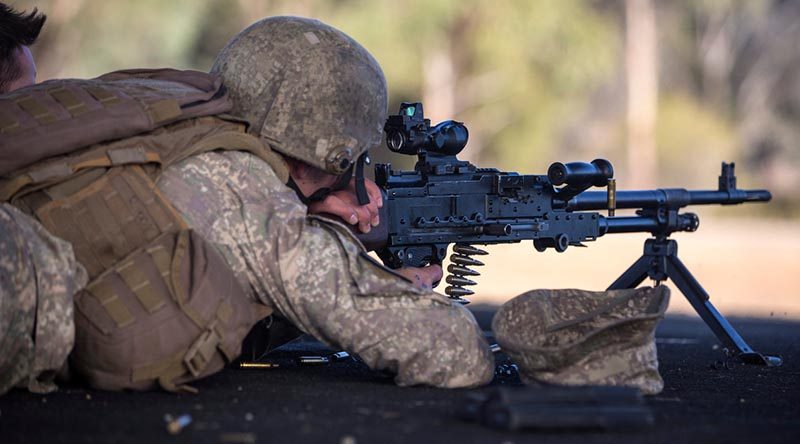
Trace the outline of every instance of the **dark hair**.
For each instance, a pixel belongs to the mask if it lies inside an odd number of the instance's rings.
[[[21,74],[21,68],[15,56],[15,51],[22,46],[30,46],[36,41],[46,20],[46,15],[42,14],[35,8],[29,13],[16,11],[4,3],[0,3],[0,92],[5,91],[9,84],[17,79]]]

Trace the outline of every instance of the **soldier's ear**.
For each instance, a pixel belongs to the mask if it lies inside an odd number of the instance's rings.
[[[290,175],[295,181],[301,181],[318,182],[327,180],[332,174],[329,173],[299,160],[286,157]]]
[[[285,157],[287,164],[289,168],[289,173],[292,178],[296,180],[305,180],[309,179],[310,169],[308,165],[298,160],[287,157]]]

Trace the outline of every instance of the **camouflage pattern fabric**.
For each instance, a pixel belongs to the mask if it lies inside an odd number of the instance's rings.
[[[420,290],[370,258],[344,226],[307,216],[307,210],[292,190],[284,185],[266,163],[251,154],[240,152],[213,152],[192,157],[165,170],[158,182],[159,187],[192,228],[218,247],[235,274],[254,301],[273,307],[299,328],[333,347],[342,348],[359,355],[371,368],[394,371],[399,385],[425,384],[440,387],[469,387],[488,383],[493,375],[493,358],[481,331],[471,314],[463,307],[434,292]]]
[[[85,270],[75,260],[71,245],[51,235],[36,221],[8,204],[0,204],[0,395],[16,385],[26,387],[33,392],[44,393],[54,390],[55,386],[52,382],[55,374],[65,362],[74,342],[73,295],[85,285],[87,278]]]
[[[387,86],[381,67],[368,51],[357,42],[342,32],[317,20],[299,17],[268,17],[253,24],[236,35],[217,56],[211,72],[220,75],[234,103],[232,114],[248,121],[250,133],[267,141],[272,149],[334,174],[342,174],[364,151],[380,144],[387,115]]]
[[[637,387],[645,394],[657,394],[663,389],[663,382],[659,374],[654,335],[656,326],[666,310],[669,298],[669,289],[664,286],[602,292],[593,292],[578,290],[535,290],[519,296],[503,305],[493,320],[493,328],[498,344],[520,365],[521,375],[526,382],[542,381],[550,383],[572,385],[594,384],[603,385],[623,385]]]

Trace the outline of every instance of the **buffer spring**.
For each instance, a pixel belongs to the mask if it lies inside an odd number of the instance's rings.
[[[456,244],[453,248],[453,253],[450,257],[451,264],[447,267],[448,275],[445,282],[450,285],[445,289],[445,293],[452,299],[463,304],[467,304],[470,302],[463,297],[473,295],[473,291],[464,287],[476,285],[476,283],[469,278],[481,275],[480,273],[470,268],[476,266],[483,266],[484,263],[473,258],[471,256],[482,255],[487,255],[488,252],[467,244]]]

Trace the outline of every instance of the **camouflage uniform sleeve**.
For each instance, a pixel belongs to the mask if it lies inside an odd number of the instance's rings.
[[[268,165],[248,153],[227,152],[198,155],[167,169],[159,181],[159,186],[191,226],[216,245],[253,298],[276,309],[298,327],[330,345],[356,353],[372,368],[389,370],[396,373],[396,383],[403,385],[425,384],[442,387],[469,387],[489,382],[493,374],[493,359],[483,335],[471,314],[461,306],[436,293],[417,289],[367,256],[345,227],[307,216],[305,207],[290,189],[279,181]]]
[[[87,278],[85,270],[76,261],[70,244],[51,235],[38,222],[7,204],[0,204],[0,395],[15,385],[25,386],[33,392],[44,393],[55,389],[52,380],[55,373],[63,366],[74,342],[73,295],[85,286]]]

